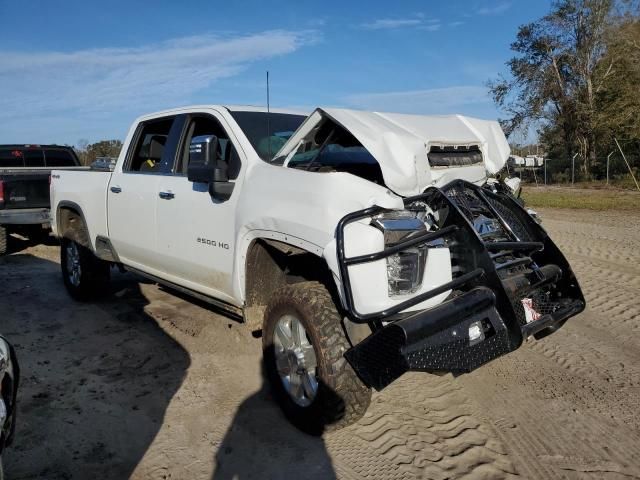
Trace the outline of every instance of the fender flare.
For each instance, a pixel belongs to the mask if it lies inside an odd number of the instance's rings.
[[[320,258],[324,259],[323,254],[324,248],[317,245],[304,239],[281,232],[268,230],[254,229],[244,234],[237,243],[237,251],[239,254],[235,256],[234,265],[234,271],[236,272],[234,284],[234,295],[244,303],[246,300],[246,291],[247,269],[248,254],[251,247],[257,240],[272,240],[284,243],[303,250]]]

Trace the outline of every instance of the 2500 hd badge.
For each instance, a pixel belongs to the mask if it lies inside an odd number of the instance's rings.
[[[228,250],[230,249],[229,244],[220,242],[216,242],[216,241],[198,237],[197,240],[198,243],[205,244],[209,246],[222,248]]]

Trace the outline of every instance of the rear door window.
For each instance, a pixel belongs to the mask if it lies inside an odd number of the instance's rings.
[[[45,149],[44,151],[46,163],[46,167],[69,167],[76,166],[75,160],[73,156],[69,150],[61,149]]]
[[[24,160],[23,149],[0,149],[0,168],[7,168],[24,167]]]
[[[128,161],[123,171],[152,174],[165,174],[170,173],[173,166],[173,159],[169,158],[170,145],[165,156],[165,150],[171,129],[174,123],[175,117],[170,117],[141,123],[138,128],[137,140],[128,153]]]

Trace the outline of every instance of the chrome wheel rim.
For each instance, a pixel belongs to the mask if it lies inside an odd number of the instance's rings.
[[[70,242],[66,247],[66,266],[68,277],[70,282],[74,287],[78,287],[80,285],[81,273],[80,256],[79,251],[75,242]]]
[[[278,320],[275,327],[274,339],[276,367],[284,388],[296,404],[304,407],[308,406],[313,402],[318,390],[316,354],[305,329],[299,319],[292,315],[285,315]]]

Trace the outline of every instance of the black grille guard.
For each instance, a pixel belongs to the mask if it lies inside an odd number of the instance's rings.
[[[344,294],[343,298],[346,314],[352,322],[370,324],[373,334],[349,350],[345,356],[365,383],[377,389],[383,388],[405,372],[411,370],[462,373],[468,372],[493,359],[517,349],[528,336],[543,337],[560,328],[568,318],[584,310],[585,301],[573,271],[563,255],[544,230],[512,196],[456,179],[442,188],[430,187],[424,194],[404,199],[406,209],[424,208],[427,204],[437,215],[437,229],[375,253],[353,257],[345,256],[344,229],[348,224],[389,211],[376,206],[346,215],[339,223],[336,232],[337,256]],[[350,266],[384,259],[405,249],[430,243],[442,239],[449,249],[456,274],[452,281],[410,298],[382,311],[364,314],[355,308],[349,270]],[[509,240],[484,242],[471,223],[478,207],[498,221]],[[448,300],[427,310],[402,314],[405,310],[447,291],[453,291]],[[468,327],[475,322],[480,322],[485,330],[485,340],[471,345],[467,337]],[[522,300],[530,297],[541,313],[535,319],[528,318]],[[509,256],[513,259],[500,262]]]

